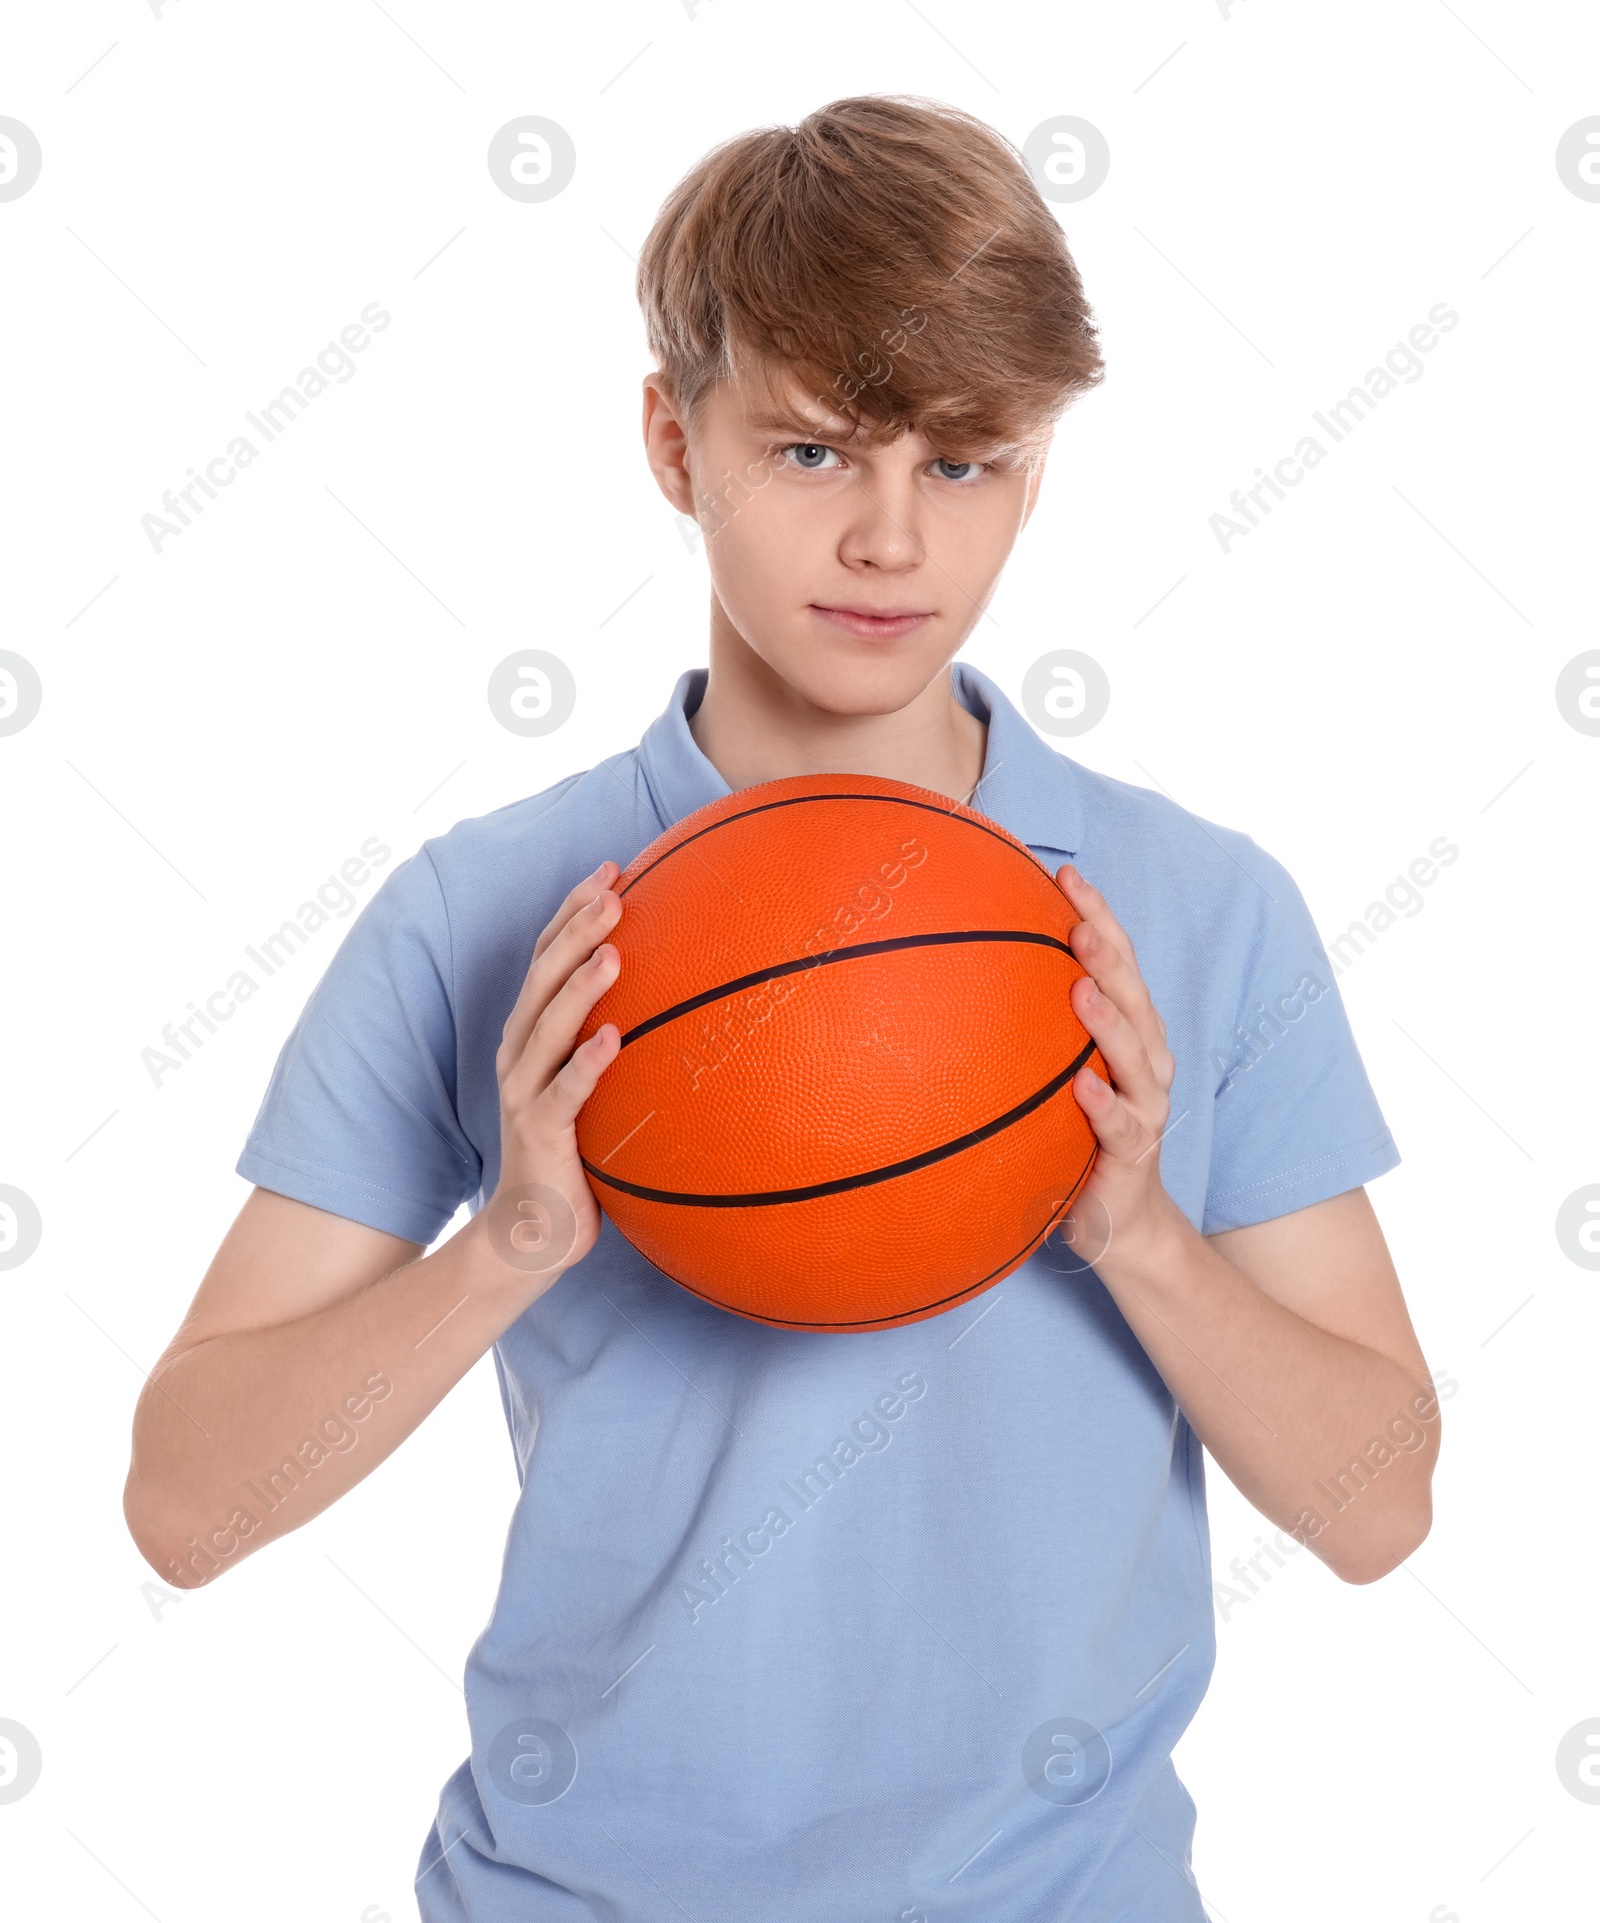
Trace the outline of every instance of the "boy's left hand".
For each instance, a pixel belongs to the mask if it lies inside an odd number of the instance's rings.
[[[1166,1044],[1166,1028],[1140,973],[1133,945],[1101,894],[1068,863],[1055,876],[1080,919],[1069,936],[1072,951],[1088,973],[1071,988],[1072,1008],[1098,1047],[1111,1079],[1110,1087],[1087,1063],[1073,1080],[1073,1092],[1097,1136],[1099,1152],[1092,1175],[1072,1207],[1076,1230],[1068,1238],[1086,1259],[1100,1265],[1114,1244],[1120,1256],[1136,1255],[1151,1239],[1172,1226],[1177,1210],[1160,1182],[1159,1145],[1168,1123],[1174,1059]]]

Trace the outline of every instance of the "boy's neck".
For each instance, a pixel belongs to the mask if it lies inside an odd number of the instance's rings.
[[[838,715],[818,707],[773,671],[737,634],[718,633],[722,623],[712,622],[709,675],[704,696],[688,723],[693,740],[734,792],[770,780],[813,773],[861,773],[904,781],[967,803],[984,772],[988,727],[955,698],[949,666],[902,708],[885,714]]]

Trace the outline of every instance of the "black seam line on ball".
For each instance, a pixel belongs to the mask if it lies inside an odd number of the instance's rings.
[[[1044,868],[1016,839],[949,809],[904,797],[842,791],[831,791],[814,795],[796,796],[751,807],[698,830],[667,850],[623,888],[617,890],[620,897],[630,891],[667,860],[699,839],[733,823],[771,810],[818,802],[848,799],[912,808],[939,814],[987,835],[1015,854],[1023,854],[1040,874],[1046,874]]]
[[[1063,1200],[1056,1205],[1044,1228],[1036,1232],[1021,1249],[977,1281],[934,1302],[921,1305],[923,1311],[936,1310],[972,1297],[1029,1255],[1048,1238],[1062,1211],[1076,1200],[1093,1166],[1094,1154],[1093,1149]],[[846,1332],[855,1329],[880,1327],[887,1320],[881,1316],[846,1322],[807,1322],[768,1317],[753,1317],[772,1326],[803,1331]],[[680,1286],[713,1306],[727,1308],[724,1304],[677,1277],[669,1277]],[[890,1318],[889,1327],[898,1325]]]
[[[816,1199],[891,1180],[937,1163],[1004,1131],[1034,1111],[1060,1091],[1097,1051],[1091,1039],[1069,1065],[1038,1090],[1010,1110],[962,1136],[911,1157],[858,1174],[786,1190],[737,1194],[702,1194],[665,1191],[625,1181],[584,1160],[582,1165],[588,1174],[605,1185],[638,1198],[667,1205],[723,1208],[764,1206]]]
[[[687,999],[637,1024],[621,1037],[621,1048],[682,1016],[718,1000],[772,980],[828,964],[868,956],[917,948],[981,942],[1007,942],[1049,946],[1076,960],[1067,944],[1052,936],[1034,931],[997,929],[936,932],[885,939],[779,963],[726,982]]]

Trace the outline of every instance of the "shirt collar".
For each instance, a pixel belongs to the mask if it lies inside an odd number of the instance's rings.
[[[1069,758],[1048,746],[998,686],[969,663],[958,660],[953,664],[953,683],[958,700],[988,725],[984,771],[968,804],[998,823],[1026,845],[1072,856],[1081,849],[1083,829],[1081,786],[1077,766]]]
[[[990,678],[960,659],[953,664],[952,677],[956,699],[988,726],[984,769],[969,805],[998,823],[1026,845],[1066,856],[1078,853],[1082,838],[1082,807],[1076,764],[1043,742],[1026,719]],[[697,745],[687,722],[706,692],[709,669],[699,666],[680,675],[664,711],[646,729],[637,752],[651,799],[664,827],[733,791]]]

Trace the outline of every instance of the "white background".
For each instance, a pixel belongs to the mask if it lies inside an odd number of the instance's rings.
[[[38,719],[0,744],[8,925],[0,1175],[43,1211],[39,1252],[0,1277],[6,1448],[1,1710],[43,1745],[38,1787],[0,1810],[7,1909],[20,1916],[345,1923],[413,1916],[411,1874],[440,1786],[467,1748],[458,1675],[492,1600],[516,1479],[487,1358],[399,1453],[334,1509],[203,1593],[163,1592],[126,1537],[119,1506],[133,1400],[247,1191],[232,1169],[280,1045],[347,923],[328,926],[190,1063],[154,1087],[139,1057],[373,834],[404,856],[429,837],[631,745],[705,647],[707,575],[641,460],[633,259],[667,190],[712,141],[863,91],[922,92],[976,111],[1018,144],[1044,119],[1080,114],[1110,141],[1109,180],[1060,216],[1102,327],[1108,380],[1064,420],[1038,511],[966,655],[1012,694],[1041,652],[1074,646],[1107,669],[1111,710],[1070,752],[1252,835],[1290,867],[1331,939],[1441,834],[1461,855],[1340,981],[1403,1166],[1373,1188],[1430,1364],[1451,1377],[1432,1536],[1387,1580],[1354,1589],[1302,1554],[1219,1622],[1216,1681],[1176,1760],[1200,1808],[1195,1871],[1222,1923],[1517,1923],[1584,1913],[1600,1817],[1557,1779],[1557,1741],[1600,1710],[1590,1449],[1600,1279],[1557,1246],[1557,1207],[1600,1174],[1594,1120],[1595,784],[1600,745],[1557,710],[1558,670],[1591,647],[1599,208],[1557,177],[1558,137],[1600,107],[1600,22],[1577,9],[1431,0],[1308,9],[1277,0],[1044,8],[641,0],[589,10],[346,0],[243,9],[205,0],[15,9],[0,34],[0,105],[42,143],[38,184],[0,208],[5,646],[31,660],[45,685]],[[374,300],[393,323],[191,528],[154,553],[139,522]],[[1461,322],[1260,528],[1223,554],[1207,523],[1442,300]],[[576,714],[548,739],[506,732],[484,699],[493,665],[529,645],[560,653],[578,679]],[[558,120],[578,147],[573,184],[535,206],[500,193],[484,160],[495,129],[530,112]],[[1267,1527],[1210,1466],[1217,1574]]]

